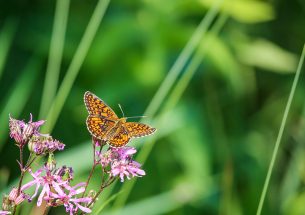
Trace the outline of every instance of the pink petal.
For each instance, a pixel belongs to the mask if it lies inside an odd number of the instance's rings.
[[[82,193],[86,190],[85,189],[83,186],[82,188],[80,188],[75,191],[75,195]]]
[[[87,202],[87,203],[91,201],[92,199],[89,197],[83,197],[85,198],[71,199],[71,202],[78,203],[83,202]]]
[[[10,213],[12,212],[6,211],[0,211],[0,215],[12,214]]]
[[[91,213],[91,209],[85,207],[80,205],[81,204],[75,203],[79,209],[80,209],[84,212],[87,213]]]
[[[52,182],[52,185],[56,192],[60,195],[65,195],[64,191],[60,188],[59,184],[55,182]]]
[[[37,183],[37,182],[38,181],[35,180],[31,181],[25,184],[21,187],[21,191],[28,189],[28,188]]]
[[[41,206],[42,201],[45,193],[47,193],[48,196],[50,192],[49,186],[47,185],[45,185],[42,190],[40,194],[37,202],[37,206]]]

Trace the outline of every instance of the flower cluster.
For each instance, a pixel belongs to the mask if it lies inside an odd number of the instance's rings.
[[[90,213],[92,211],[90,209],[84,206],[80,205],[80,203],[89,203],[92,199],[89,197],[77,198],[76,196],[86,191],[84,187],[85,183],[80,183],[72,187],[69,183],[73,178],[73,173],[72,169],[65,166],[61,168],[53,170],[49,169],[47,165],[33,173],[30,168],[29,171],[33,178],[33,180],[25,184],[21,187],[21,191],[24,191],[33,186],[35,186],[35,190],[34,194],[30,198],[30,200],[37,196],[39,188],[42,187],[42,190],[39,195],[37,203],[37,206],[41,206],[43,200],[45,200],[49,206],[55,207],[56,206],[64,205],[66,209],[71,215],[76,213],[79,209],[86,213]]]
[[[25,121],[15,119],[10,116],[9,117],[10,137],[14,139],[15,140],[17,145],[22,148],[28,141],[28,144],[29,150],[37,155],[45,155],[48,153],[52,153],[56,150],[63,150],[65,146],[65,145],[57,140],[53,139],[50,135],[46,134],[43,134],[39,133],[40,126],[44,125],[45,120],[42,120],[35,122],[32,121],[32,114],[30,114],[30,119],[28,123],[23,122]]]
[[[33,122],[31,114],[30,119],[27,123],[21,120],[15,119],[9,116],[10,137],[15,140],[16,145],[20,148],[20,160],[18,161],[21,173],[21,175],[18,188],[13,188],[8,195],[3,196],[2,210],[0,210],[0,215],[5,214],[15,214],[16,206],[20,205],[25,200],[32,201],[32,199],[38,195],[37,206],[41,206],[43,201],[46,203],[47,207],[55,207],[63,205],[68,213],[72,215],[76,213],[80,210],[84,213],[90,213],[91,209],[85,206],[91,202],[92,198],[84,195],[86,183],[79,183],[73,187],[70,183],[73,179],[73,171],[71,167],[64,166],[60,168],[56,169],[56,162],[53,153],[57,150],[64,150],[65,145],[48,134],[41,134],[39,131],[40,127],[44,124],[44,120]],[[38,156],[45,156],[48,155],[47,162],[39,169],[33,172],[31,166],[37,157]],[[24,163],[23,158],[24,146],[27,146],[31,153],[26,163]],[[29,173],[33,178],[33,180],[27,183],[22,185],[23,180],[25,173]],[[31,196],[25,193],[30,187],[35,187],[35,191]],[[84,194],[80,197],[78,196]]]
[[[114,177],[119,176],[122,183],[124,181],[124,177],[128,178],[129,179],[136,176],[140,177],[145,175],[145,171],[140,168],[141,166],[140,164],[132,159],[132,156],[137,152],[135,148],[131,147],[127,147],[117,148],[110,147],[105,153],[101,153],[97,152],[97,153],[100,158],[100,162],[104,169],[110,168],[109,173],[110,171],[110,175]]]
[[[56,150],[63,150],[65,146],[65,145],[57,140],[53,139],[51,136],[47,135],[41,135],[43,134],[38,135],[34,134],[29,141],[28,146],[30,151],[35,153],[37,155],[45,155],[48,153],[52,153]]]

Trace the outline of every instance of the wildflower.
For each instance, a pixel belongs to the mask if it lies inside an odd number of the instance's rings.
[[[48,153],[52,153],[57,150],[63,150],[65,146],[66,145],[62,143],[55,139],[54,139],[49,135],[41,135],[43,134],[36,135],[36,134],[31,137],[31,138],[28,145],[29,146],[29,150],[37,155],[44,155]]]
[[[5,215],[10,214],[12,213],[8,211],[4,211],[0,210],[0,215]]]
[[[121,180],[123,183],[125,176],[128,180],[129,179],[136,176],[136,177],[140,177],[145,175],[145,171],[140,168],[141,166],[140,164],[133,160],[132,161],[132,156],[136,153],[136,149],[132,147],[124,147],[120,148],[111,148],[106,152],[105,153],[100,155],[100,159],[101,165],[105,168],[110,165],[110,173],[113,177],[119,176]]]
[[[37,186],[34,193],[30,199],[32,199],[37,195],[38,191],[41,186],[43,187],[41,192],[38,198],[37,205],[38,206],[40,206],[44,197],[49,197],[51,194],[51,188],[52,188],[57,192],[61,193],[62,192],[62,186],[63,186],[67,185],[67,181],[63,181],[59,175],[53,174],[46,166],[40,169],[39,169],[34,173],[29,169],[30,174],[31,174],[34,179],[21,187],[22,191],[27,189],[33,186]],[[42,175],[43,172],[45,172],[45,175]]]
[[[122,160],[113,162],[111,168],[111,172],[112,176],[119,176],[121,180],[121,182],[124,182],[124,177],[126,176],[127,179],[129,179],[136,176],[139,177],[143,176],[145,175],[145,171],[141,169],[140,170],[141,165],[135,161]]]
[[[28,123],[26,123],[23,121],[15,119],[10,116],[9,117],[9,123],[10,133],[10,137],[14,139],[19,146],[21,147],[30,139],[33,134],[37,134],[40,132],[38,132],[41,125],[43,125],[45,121],[43,120],[38,121],[36,122],[32,122],[32,114],[30,114],[30,119]]]
[[[55,205],[64,205],[66,209],[66,212],[68,212],[72,215],[76,213],[79,209],[84,212],[89,214],[92,210],[88,208],[79,204],[84,203],[88,203],[92,200],[90,197],[76,198],[75,196],[84,192],[85,190],[85,186],[84,188],[85,183],[80,183],[73,187],[70,187],[69,192],[67,195],[64,191],[60,191],[56,193],[51,193],[50,197],[45,199],[48,201],[55,199]],[[77,187],[81,187],[77,189],[76,190]]]
[[[135,148],[131,147],[125,147],[121,148],[111,148],[112,152],[113,151],[116,155],[117,153],[118,159],[122,160],[131,158],[131,156],[135,154],[137,152]]]

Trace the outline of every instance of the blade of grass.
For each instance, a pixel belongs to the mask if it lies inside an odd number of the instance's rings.
[[[31,92],[34,86],[36,77],[41,66],[41,61],[35,57],[33,57],[26,66],[23,72],[7,95],[7,99],[0,115],[0,121],[5,123],[0,123],[0,150],[1,150],[6,140],[2,138],[7,138],[8,128],[8,117],[11,112],[13,117],[18,117],[22,111],[27,102]]]
[[[58,84],[58,80],[62,58],[63,52],[67,22],[69,11],[70,0],[57,0],[56,4],[55,15],[53,26],[53,31],[51,39],[48,63],[42,96],[40,109],[39,118],[45,118],[49,107],[50,107],[55,96]]]
[[[287,103],[285,109],[280,127],[276,141],[271,160],[269,166],[266,178],[264,184],[259,203],[256,215],[260,215],[262,210],[263,205],[267,191],[271,177],[277,154],[280,144],[285,126],[290,108],[294,95],[295,91],[299,78],[304,60],[305,54],[305,44],[302,52],[299,62],[292,86]]]
[[[12,18],[9,18],[5,23],[1,31],[0,36],[0,80],[1,78],[6,60],[9,50],[10,47],[12,43],[17,26],[16,20]]]
[[[174,64],[171,68],[161,85],[152,99],[144,114],[151,117],[156,113],[159,107],[160,107],[166,96],[175,82],[178,76],[181,72],[185,65],[204,35],[207,31],[208,27],[209,27],[216,16],[224,0],[219,0],[214,2],[213,6],[210,8],[206,15],[202,20],[189,40],[186,45],[181,52]]]
[[[173,108],[178,101],[189,82],[202,61],[204,51],[207,47],[208,41],[205,41],[203,48],[197,50],[195,54],[182,77],[178,82],[174,88],[166,104],[165,108],[162,112],[163,114],[171,108]],[[122,188],[125,192],[119,197],[118,197],[114,204],[114,208],[121,208],[125,203],[136,181],[136,179],[123,184]],[[156,135],[150,140],[151,142],[145,144],[139,153],[136,160],[141,163],[144,164],[148,157],[155,143],[155,138],[158,136]],[[217,21],[212,29],[213,33],[217,34],[223,26],[227,19],[227,15],[225,14],[220,16],[220,17]],[[219,7],[215,12],[214,17],[218,13]],[[146,115],[148,114],[143,114]]]
[[[44,128],[44,132],[50,132],[53,128],[56,122],[66,100],[68,96],[74,82],[79,72],[81,66],[86,56],[102,20],[102,19],[109,4],[110,0],[99,0],[99,1],[95,9],[83,36],[70,65],[65,76],[52,105],[51,106],[46,118],[48,122]]]

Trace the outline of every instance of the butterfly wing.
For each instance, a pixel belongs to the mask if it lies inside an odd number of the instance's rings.
[[[102,100],[92,93],[88,91],[84,93],[84,102],[88,111],[90,115],[97,116],[99,116],[112,119],[114,120],[118,120],[119,119],[118,117],[112,109]]]
[[[130,138],[127,130],[122,126],[120,126],[117,131],[115,135],[108,141],[108,144],[113,147],[122,147],[124,146],[129,142]]]
[[[127,130],[130,137],[131,138],[137,137],[141,137],[153,134],[156,130],[156,129],[151,127],[148,125],[142,123],[132,122],[126,122],[124,125]]]
[[[115,123],[116,122],[105,118],[94,116],[89,115],[87,118],[86,122],[87,126],[88,129],[91,134],[92,135],[98,139],[102,140],[107,141],[107,131],[108,131],[114,127]]]

